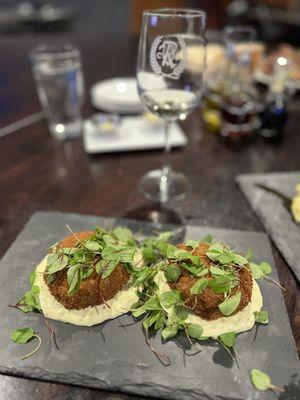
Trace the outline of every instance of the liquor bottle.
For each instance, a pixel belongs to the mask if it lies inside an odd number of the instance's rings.
[[[285,91],[285,85],[287,77],[287,68],[285,68],[287,64],[287,60],[280,56],[277,60],[273,76],[272,83],[266,98],[266,104],[260,116],[261,120],[261,128],[259,131],[260,136],[268,140],[280,139],[282,135],[287,118],[286,98]]]

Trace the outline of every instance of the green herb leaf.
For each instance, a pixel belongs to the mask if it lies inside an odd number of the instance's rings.
[[[173,263],[171,264],[169,264],[164,272],[165,277],[169,282],[173,282],[173,283],[177,281],[180,275],[181,274],[180,269],[177,264]]]
[[[33,338],[37,338],[38,340],[38,344],[36,348],[34,350],[27,354],[21,357],[21,361],[31,356],[36,353],[39,349],[41,345],[41,338],[34,332],[32,328],[22,328],[18,329],[15,329],[11,334],[11,340],[18,344],[23,344],[27,343],[33,339]]]
[[[239,305],[241,300],[241,293],[239,292],[234,295],[225,299],[218,307],[222,313],[223,315],[228,316],[235,312]]]
[[[173,234],[172,231],[167,231],[160,233],[156,239],[158,241],[162,241],[166,242],[167,241],[171,238]]]
[[[57,275],[53,274],[47,274],[46,276],[47,282],[48,284],[52,283],[55,279],[55,276]]]
[[[227,271],[219,267],[213,266],[212,266],[209,271],[210,271],[213,276],[226,275],[231,272],[229,271]]]
[[[36,278],[36,272],[34,271],[33,270],[30,274],[29,279],[29,283],[30,281],[31,286],[33,286]]]
[[[124,246],[107,245],[103,250],[102,253],[102,258],[107,261],[114,261],[118,260],[118,262],[120,257],[120,253],[124,248]]]
[[[156,261],[157,257],[156,252],[154,246],[148,245],[146,247],[145,245],[142,249],[143,260],[147,263],[153,263]]]
[[[196,240],[187,240],[185,243],[186,246],[191,247],[194,249],[198,247],[200,242]]]
[[[223,246],[219,243],[213,243],[215,244],[211,244],[207,252],[205,253],[207,257],[209,257],[212,261],[216,261],[218,257],[222,254],[224,250]]]
[[[246,265],[248,262],[247,258],[243,257],[243,256],[238,254],[234,254],[234,263],[239,265],[242,266]]]
[[[200,339],[202,337],[203,331],[202,327],[196,324],[189,324],[187,328],[187,332],[190,337],[196,339]]]
[[[153,325],[154,325],[159,318],[161,314],[161,312],[160,311],[156,311],[151,314],[146,318],[143,321],[143,325],[146,330],[147,330]]]
[[[108,261],[103,269],[102,276],[103,279],[106,279],[113,271],[116,267],[120,261],[117,259],[115,260]]]
[[[102,254],[102,258],[107,261],[114,261],[118,260],[118,262],[127,263],[133,262],[133,258],[136,251],[136,247],[116,246],[108,245],[103,249]]]
[[[144,303],[144,309],[147,311],[151,311],[162,310],[162,307],[157,297],[158,296],[154,296],[148,300]]]
[[[271,388],[271,380],[269,376],[265,373],[258,369],[252,369],[251,372],[251,379],[254,386],[259,390],[263,391],[267,390]]]
[[[202,293],[204,289],[208,286],[209,282],[209,279],[205,278],[201,278],[191,287],[190,292],[192,294],[198,295]]]
[[[81,272],[80,265],[75,265],[68,268],[67,276],[68,286],[68,293],[71,295],[75,294],[79,289],[81,281]]]
[[[202,337],[198,337],[197,340],[205,341],[206,340],[210,339],[210,337],[208,336],[200,336]]]
[[[106,261],[102,259],[103,260],[99,260],[96,264],[95,269],[98,274],[101,273],[102,273],[102,272],[105,267],[107,263]]]
[[[137,318],[146,312],[145,308],[141,301],[139,301],[137,302],[131,306],[130,311],[135,318]]]
[[[173,290],[162,293],[160,296],[161,305],[168,308],[183,301],[182,296],[182,294],[177,290]]]
[[[206,268],[197,267],[192,265],[190,265],[184,262],[182,262],[181,265],[181,267],[185,269],[193,275],[193,276],[198,277],[205,275],[208,273],[208,269]]]
[[[136,248],[134,247],[130,248],[127,248],[120,252],[120,256],[119,258],[120,262],[125,263],[132,263],[133,261],[136,250]]]
[[[154,330],[157,331],[164,327],[165,323],[165,317],[163,313],[161,312],[159,315],[159,316],[154,325]]]
[[[194,276],[199,277],[203,276],[208,274],[209,270],[208,268],[204,268],[202,269],[198,269],[196,273],[195,275],[194,273]]]
[[[233,332],[229,332],[231,333],[228,333],[220,335],[218,339],[227,347],[229,348],[233,347],[235,342],[235,338],[236,334]]]
[[[152,272],[152,269],[149,267],[145,267],[143,270],[136,272],[135,276],[134,285],[136,287],[137,287],[143,284],[150,276]]]
[[[174,259],[176,258],[174,254],[177,249],[178,251],[177,247],[171,244],[168,244],[167,248],[166,253],[167,258]]]
[[[259,280],[264,278],[267,274],[271,273],[272,269],[270,265],[268,263],[264,262],[263,262],[260,264],[250,263],[249,265],[254,279]]]
[[[168,340],[176,336],[178,332],[178,327],[175,325],[169,325],[171,326],[166,326],[162,331],[162,336],[164,340]]]
[[[181,323],[185,321],[187,319],[188,315],[189,314],[187,309],[184,306],[180,305],[175,305],[172,311],[171,318],[170,320],[175,321],[177,321],[177,323]]]
[[[198,267],[202,267],[203,265],[202,261],[201,260],[200,256],[192,256],[194,255],[190,256],[190,259],[193,264],[194,265]]]
[[[258,265],[254,263],[250,263],[249,266],[254,279],[259,280],[264,278],[264,274],[262,270],[260,269],[259,265]]]
[[[56,254],[52,253],[48,256],[47,260],[47,264],[46,273],[48,274],[52,274],[57,272],[63,269],[68,265],[69,259],[66,255],[59,256]]]
[[[70,256],[74,254],[78,251],[78,248],[74,247],[74,248],[67,247],[69,248],[65,248],[59,249],[59,253],[60,252],[68,256]]]
[[[269,322],[268,317],[268,311],[264,310],[266,311],[254,312],[255,320],[257,323],[266,324]]]
[[[91,252],[89,255],[86,249],[78,249],[76,253],[73,254],[72,263],[72,265],[85,263],[86,262],[89,260],[87,259],[91,260],[93,259],[93,255]]]
[[[154,241],[154,244],[153,244],[155,248],[158,252],[160,257],[166,257],[167,250],[168,244],[167,242],[163,241]]]
[[[252,259],[254,254],[253,255],[253,250],[252,248],[248,248],[246,255],[246,258],[249,263]]]
[[[179,249],[177,247],[175,251],[174,249],[174,258],[178,259],[179,260],[187,260],[191,258],[192,257],[191,253],[185,250]]]
[[[93,240],[88,240],[84,242],[84,247],[89,250],[93,252],[96,252],[100,250],[100,245],[97,241]]]
[[[11,338],[15,343],[20,344],[24,344],[32,340],[35,335],[34,330],[31,328],[21,328],[19,329],[15,329],[11,334]]]
[[[207,235],[203,238],[202,238],[201,242],[210,243],[212,243],[213,239],[212,235],[209,234]]]
[[[32,311],[40,311],[41,309],[39,298],[40,289],[39,286],[35,285],[34,284],[30,290],[25,293],[24,297],[21,301],[21,305],[26,306],[25,309],[29,311],[29,307],[33,308],[32,309]]]
[[[126,243],[129,241],[131,241],[133,238],[132,232],[130,229],[123,227],[116,227],[112,232],[115,237],[116,237],[118,241]]]
[[[103,242],[107,245],[115,245],[116,243],[115,237],[114,239],[109,233],[108,235],[107,233],[103,235],[102,238]]]
[[[93,267],[89,267],[87,268],[83,268],[82,273],[82,280],[87,278],[91,276],[93,272],[94,268],[93,270]]]
[[[212,289],[214,293],[225,293],[236,286],[238,284],[238,280],[233,274],[232,276],[228,275],[219,275],[221,276],[216,276],[214,279],[210,280],[209,285],[211,289]]]
[[[235,255],[235,254],[228,251],[224,251],[222,254],[217,257],[217,259],[222,265],[226,264],[230,264],[230,263],[234,262],[236,256]]]
[[[59,257],[58,254],[53,252],[53,253],[48,254],[47,259],[47,266],[49,266],[59,261]]]
[[[23,312],[26,313],[34,311],[33,307],[30,306],[25,304],[21,304],[23,303],[21,302],[17,304],[16,307]]]
[[[265,275],[270,274],[272,271],[272,267],[267,262],[263,262],[259,264],[259,266],[261,270],[264,274]]]

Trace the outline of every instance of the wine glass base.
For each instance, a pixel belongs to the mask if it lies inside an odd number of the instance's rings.
[[[177,200],[182,199],[186,196],[189,189],[189,183],[188,179],[184,174],[177,172],[171,171],[168,176],[168,180],[165,179],[163,175],[162,170],[153,170],[144,175],[141,180],[139,186],[139,190],[142,195],[149,200],[156,201],[160,203],[165,203],[170,200]]]
[[[139,228],[139,232],[144,235],[149,236],[163,232],[167,230],[168,231],[172,232],[172,239],[176,242],[181,242],[184,240],[186,228],[185,227],[185,219],[178,213],[174,210],[166,207],[158,203],[151,203],[151,204],[143,206],[139,208],[133,209],[126,213],[123,217],[130,221],[138,220],[137,221],[147,222],[147,224],[144,224],[142,229]],[[129,226],[128,227],[136,231],[136,226]]]

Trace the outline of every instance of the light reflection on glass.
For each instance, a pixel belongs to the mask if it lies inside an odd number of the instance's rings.
[[[152,26],[156,26],[157,24],[157,16],[153,15],[152,17],[151,15],[151,24]]]

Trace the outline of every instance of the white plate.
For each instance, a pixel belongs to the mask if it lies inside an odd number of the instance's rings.
[[[137,83],[135,78],[115,78],[113,79],[107,80],[96,83],[91,89],[91,102],[95,108],[114,113],[139,113],[143,111],[143,107],[137,91]]]
[[[85,120],[83,128],[83,142],[85,151],[90,154],[115,152],[138,151],[152,149],[159,149],[164,147],[164,127],[162,121],[154,122],[150,122],[142,116],[135,117],[123,117],[119,126],[115,133],[100,134],[90,120]],[[180,147],[187,144],[187,138],[178,124],[172,124],[170,131],[170,142],[172,147]]]

